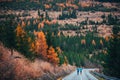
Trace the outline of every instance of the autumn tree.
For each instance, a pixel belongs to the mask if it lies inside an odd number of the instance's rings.
[[[82,42],[80,43],[85,45],[86,44],[86,40],[84,39],[83,39],[80,41]]]
[[[37,37],[35,43],[36,49],[36,53],[38,54],[35,54],[41,58],[45,59],[46,61],[47,57],[47,50],[48,46],[46,42],[45,34],[41,31],[37,33]]]
[[[59,63],[60,65],[64,63],[65,62],[64,57],[63,51],[62,51],[60,47],[56,47],[56,51],[58,54],[59,59]]]
[[[94,39],[92,41],[93,48],[97,49],[96,48],[96,43]]]
[[[26,23],[23,21],[22,20],[21,26],[24,27],[26,26]]]
[[[84,39],[81,40],[81,44],[84,48],[86,44],[86,40]]]
[[[20,52],[26,57],[31,59],[33,56],[33,55],[30,51],[30,45],[29,47],[30,43],[30,39],[32,38],[28,37],[28,36],[26,32],[24,30],[20,25],[19,23],[16,29],[15,28],[16,36],[16,49]]]
[[[107,42],[109,41],[109,37],[107,35],[105,38],[106,43]]]
[[[103,40],[101,38],[100,43],[103,47],[104,43],[103,45]]]
[[[61,34],[60,30],[57,34],[57,35],[59,38]]]
[[[29,20],[27,23],[28,26],[31,24]]]
[[[34,40],[30,45],[30,51],[34,53],[35,53],[36,48]]]
[[[50,62],[55,65],[58,65],[59,61],[58,55],[57,54],[52,46],[48,49],[47,57],[49,62]]]
[[[60,54],[62,53],[62,51],[60,47],[56,47],[57,52]]]
[[[40,29],[44,27],[44,23],[39,23],[38,25],[38,29]]]
[[[92,45],[96,46],[96,44],[95,40],[92,40]]]
[[[68,65],[68,60],[66,56],[64,58],[64,65]]]

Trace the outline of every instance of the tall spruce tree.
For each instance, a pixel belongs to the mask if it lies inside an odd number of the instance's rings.
[[[11,52],[11,55],[13,55],[13,49],[15,49],[15,31],[14,33],[15,26],[14,28],[13,23],[15,25],[12,21],[13,19],[10,20],[5,22],[3,22],[0,26],[1,26],[0,29],[0,40],[6,47],[10,48]],[[4,24],[4,25],[3,26],[3,24]]]
[[[40,10],[38,10],[38,15],[40,18]]]
[[[120,79],[120,67],[119,69],[120,65],[120,33],[119,35],[120,31],[120,26],[114,26],[113,29],[113,34],[111,39],[109,43],[108,50],[108,54],[107,54],[104,67],[105,67],[105,73],[109,74],[110,76],[119,77]]]

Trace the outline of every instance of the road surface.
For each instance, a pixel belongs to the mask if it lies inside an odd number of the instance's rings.
[[[91,70],[95,70],[93,69],[83,69],[82,74],[77,75],[77,71],[75,71],[69,75],[62,79],[63,80],[99,80],[93,76],[90,72]]]

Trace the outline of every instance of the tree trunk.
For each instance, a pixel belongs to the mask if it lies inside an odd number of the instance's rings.
[[[11,50],[11,56],[13,56],[13,49],[9,49]]]

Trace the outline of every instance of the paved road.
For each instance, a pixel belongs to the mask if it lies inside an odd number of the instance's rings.
[[[95,70],[93,69],[83,69],[83,70],[82,74],[77,75],[77,71],[75,71],[69,75],[62,79],[63,80],[99,80],[96,78],[91,74],[90,75],[90,70]]]

